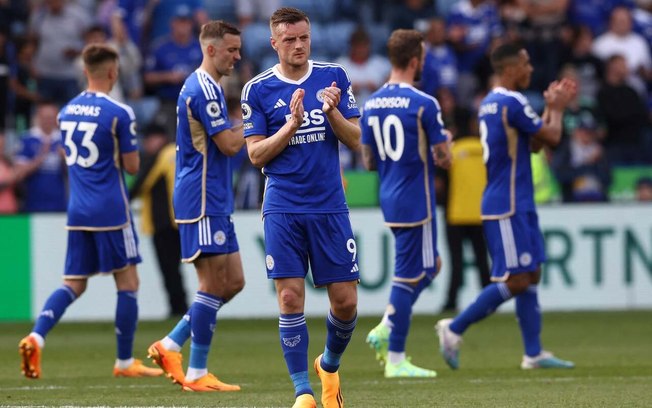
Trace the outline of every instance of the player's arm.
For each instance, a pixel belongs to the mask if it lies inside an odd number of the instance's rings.
[[[247,148],[248,154],[251,162],[255,167],[259,168],[263,167],[282,152],[286,147],[290,140],[302,123],[304,114],[303,99],[305,91],[299,87],[293,94],[289,105],[291,114],[287,122],[274,134],[268,137],[261,135],[252,135],[246,138]]]
[[[534,151],[540,150],[542,146],[538,145],[545,145],[553,147],[559,144],[562,134],[562,122],[564,110],[577,91],[576,84],[572,81],[564,78],[561,82],[554,81],[544,93],[544,98],[546,102],[546,106],[542,118],[543,125],[533,136],[530,148]]]
[[[228,156],[233,156],[239,152],[244,145],[245,141],[243,133],[243,125],[241,124],[232,128],[224,130],[211,136],[212,139],[222,153]]]
[[[125,171],[130,174],[133,175],[137,173],[139,169],[140,165],[140,159],[138,151],[134,151],[130,152],[121,154],[122,164]]]
[[[440,143],[433,145],[431,151],[432,151],[433,159],[436,165],[446,170],[450,168],[452,161],[452,155],[450,150],[450,146],[452,139],[452,133],[448,130],[444,128],[443,132],[446,138],[446,140]]]
[[[377,164],[374,156],[373,149],[370,145],[362,144],[361,147],[362,156],[363,164],[366,170],[372,171],[377,169]]]
[[[357,116],[346,119],[341,113],[337,107],[341,98],[341,91],[337,86],[337,82],[332,82],[331,86],[324,89],[323,96],[324,102],[321,110],[326,114],[327,119],[337,138],[350,149],[357,152],[360,148],[361,132]]]

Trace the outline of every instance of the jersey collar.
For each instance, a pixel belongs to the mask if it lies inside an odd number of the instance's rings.
[[[195,72],[204,74],[208,79],[211,82],[219,89],[221,89],[221,87],[219,83],[215,81],[213,77],[206,71],[201,68],[197,68]]]
[[[313,61],[308,59],[308,63],[309,67],[308,70],[304,76],[298,80],[293,80],[286,77],[282,75],[278,68],[278,64],[273,66],[272,71],[278,79],[284,82],[296,85],[299,85],[305,81],[311,75],[313,67]]]

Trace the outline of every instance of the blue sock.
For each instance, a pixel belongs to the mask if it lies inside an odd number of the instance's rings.
[[[133,348],[133,344],[138,318],[138,311],[137,292],[133,291],[118,291],[117,296],[117,302],[115,318],[115,328],[117,340],[117,359],[126,360],[132,358]]]
[[[218,311],[224,302],[221,298],[212,295],[207,293],[198,291],[196,294],[195,299],[191,307],[192,313],[190,324],[192,335],[190,350],[189,368],[199,369],[203,369],[207,368],[207,361],[211,343],[216,324],[217,317],[216,316]]]
[[[328,372],[336,372],[339,368],[341,356],[349,343],[357,322],[357,316],[349,321],[345,321],[338,319],[330,310],[326,320],[327,332],[326,346],[320,364],[321,368]]]
[[[516,313],[520,327],[526,355],[532,357],[539,355],[542,349],[540,337],[542,322],[541,311],[538,302],[538,298],[537,285],[530,285],[526,291],[516,296]]]
[[[69,286],[64,285],[52,293],[44,305],[36,321],[32,331],[41,335],[44,339],[48,333],[57,323],[69,305],[76,300],[77,296]]]
[[[423,290],[430,286],[436,275],[436,273],[431,274],[427,274],[418,282],[416,286],[412,287],[413,288],[412,301],[412,306],[417,301],[420,295]]]
[[[280,343],[289,373],[295,388],[295,396],[306,394],[314,395],[308,379],[308,367],[307,356],[309,340],[308,329],[306,323],[304,313],[297,313],[295,314],[281,314],[279,317],[279,329]]]
[[[461,335],[472,324],[486,317],[494,312],[499,305],[510,299],[512,295],[505,283],[492,283],[484,288],[473,303],[466,308],[462,313],[455,318],[449,327],[455,333]]]
[[[388,316],[392,326],[389,338],[389,350],[395,352],[404,352],[407,336],[411,321],[414,288],[408,284],[400,282],[393,282],[390,293],[389,302],[396,312]]]
[[[191,334],[191,326],[192,304],[186,313],[167,336],[180,346],[183,346],[188,339],[190,338]]]

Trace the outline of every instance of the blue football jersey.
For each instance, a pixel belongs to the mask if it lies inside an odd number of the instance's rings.
[[[365,103],[361,120],[362,136],[362,143],[372,147],[380,180],[379,199],[385,222],[391,226],[407,226],[420,225],[432,219],[435,207],[434,170],[434,163],[431,152],[432,146],[446,141],[440,107],[436,99],[406,83],[388,83],[371,95]]]
[[[307,75],[297,81],[286,78],[274,66],[250,80],[244,87],[242,93],[242,103],[245,137],[255,135],[270,136],[276,133],[287,121],[290,116],[289,104],[294,91],[299,88],[304,89],[304,121],[285,149],[263,168],[266,182],[262,214],[273,213],[335,213],[348,211],[341,180],[337,138],[321,108],[323,104],[322,91],[334,81],[343,92],[338,108],[345,118],[358,117],[360,113],[352,91],[350,79],[341,65],[310,61]]]
[[[533,186],[530,156],[530,137],[542,127],[542,121],[538,114],[533,110],[528,101],[521,93],[499,87],[492,90],[482,101],[479,111],[479,125],[484,158],[487,170],[487,185],[483,194],[482,205],[482,219],[498,219],[510,216],[519,211],[532,211],[536,209],[533,196]]]
[[[132,152],[138,149],[134,111],[128,106],[114,100],[104,93],[83,92],[62,108],[58,116],[58,122],[64,138],[64,146],[68,168],[70,192],[68,208],[68,229],[83,230],[110,230],[123,228],[131,222],[127,191],[120,158],[120,154]]]
[[[195,222],[207,215],[219,216],[233,214],[232,174],[231,159],[220,151],[211,137],[232,127],[228,117],[226,103],[222,88],[208,73],[201,69],[197,69],[186,80],[179,95],[177,103],[177,152],[173,201],[176,221],[180,223]]]

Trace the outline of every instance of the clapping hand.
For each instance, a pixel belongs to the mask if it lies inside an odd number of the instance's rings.
[[[553,81],[543,95],[547,105],[550,109],[561,110],[565,109],[568,105],[575,97],[577,93],[577,84],[573,80],[566,78],[559,81]]]
[[[297,88],[294,92],[291,98],[289,107],[290,107],[291,116],[289,120],[292,124],[294,129],[298,129],[303,123],[304,112],[303,99],[305,92],[302,88]]]
[[[337,86],[337,82],[333,81],[330,87],[326,87],[323,91],[323,100],[322,111],[325,113],[329,113],[331,110],[336,109],[340,101],[341,95],[341,90]]]

